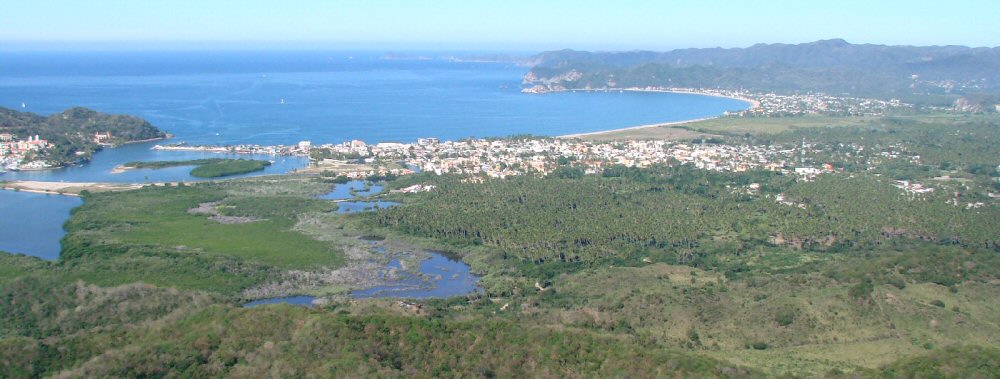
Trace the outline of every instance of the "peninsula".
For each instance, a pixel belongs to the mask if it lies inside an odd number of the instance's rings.
[[[34,113],[18,111],[0,107],[0,169],[21,170],[55,168],[88,162],[94,153],[105,147],[112,147],[129,143],[148,141],[166,138],[167,134],[145,120],[133,116],[105,114],[85,108],[78,107],[48,116],[41,116]]]

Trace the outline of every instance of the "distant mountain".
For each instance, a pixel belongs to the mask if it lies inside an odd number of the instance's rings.
[[[545,52],[535,57],[535,65],[525,77],[525,85],[539,85],[552,88],[618,88],[636,86],[663,86],[744,89],[781,92],[817,91],[883,97],[911,94],[955,94],[1000,93],[1000,48],[973,48],[961,46],[932,46],[928,47],[852,44],[840,39],[800,44],[759,44],[746,48],[683,49],[666,52],[635,51],[625,52],[589,52],[568,50]]]
[[[9,133],[22,140],[37,135],[56,146],[47,151],[44,158],[56,164],[68,164],[89,159],[93,152],[100,150],[100,146],[93,140],[96,133],[110,133],[110,138],[101,141],[106,144],[115,145],[131,142],[165,137],[166,134],[145,120],[134,116],[105,114],[81,107],[70,108],[62,112],[46,116],[0,107],[0,133]]]

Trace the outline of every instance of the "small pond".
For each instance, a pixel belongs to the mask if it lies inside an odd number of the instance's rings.
[[[460,260],[450,258],[442,254],[432,252],[430,258],[420,262],[420,272],[424,275],[420,276],[400,271],[402,279],[391,284],[360,290],[352,291],[352,298],[372,298],[387,297],[410,298],[442,298],[469,294],[478,290],[477,283],[479,278],[470,273],[470,267]],[[394,261],[389,265],[400,270],[401,266],[398,261]]]
[[[439,253],[431,252],[430,258],[420,262],[420,272],[424,275],[417,275],[402,271],[403,267],[399,260],[393,260],[387,265],[386,269],[396,269],[401,279],[388,284],[367,289],[352,291],[351,296],[356,299],[373,298],[442,298],[466,295],[478,291],[477,283],[479,278],[470,273],[470,267],[460,260],[451,258]],[[281,303],[304,306],[312,306],[315,298],[310,296],[291,296],[253,301],[244,304],[245,308],[268,304],[276,304]]]
[[[370,184],[365,181],[354,180],[346,183],[335,185],[331,192],[320,196],[321,199],[334,200],[345,200],[352,199],[356,197],[367,197],[378,194],[383,190],[383,186]]]
[[[292,296],[286,297],[265,299],[248,302],[242,306],[249,308],[269,304],[288,304],[302,306],[312,306],[315,298],[311,296]]]
[[[399,202],[387,201],[346,201],[337,203],[338,207],[336,211],[339,214],[351,214],[387,208],[399,205]]]

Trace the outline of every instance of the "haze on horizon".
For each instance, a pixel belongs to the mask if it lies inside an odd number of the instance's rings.
[[[877,1],[831,1],[821,2],[775,1],[749,2],[728,0],[705,2],[639,0],[615,3],[600,1],[508,1],[502,6],[486,1],[441,0],[432,3],[394,0],[362,1],[295,1],[291,2],[166,0],[141,1],[101,0],[88,1],[56,0],[44,2],[10,1],[0,5],[0,50],[339,49],[457,50],[476,51],[534,51],[569,48],[587,50],[666,50],[691,47],[743,47],[758,43],[799,43],[839,37],[851,42],[896,45],[939,45],[1000,46],[1000,31],[994,16],[1000,13],[1000,2],[988,0],[964,0],[945,2]]]

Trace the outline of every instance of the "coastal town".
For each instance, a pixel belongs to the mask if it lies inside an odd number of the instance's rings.
[[[502,178],[521,175],[547,175],[562,167],[577,167],[585,174],[599,174],[608,166],[646,167],[657,165],[671,165],[688,164],[700,169],[716,171],[737,172],[752,170],[772,170],[809,179],[836,170],[833,166],[817,158],[829,155],[834,148],[840,154],[859,158],[863,164],[873,165],[882,159],[906,159],[919,162],[919,156],[908,155],[902,146],[890,145],[876,152],[866,151],[864,146],[851,144],[832,147],[820,146],[804,142],[793,145],[767,145],[711,143],[706,140],[690,141],[651,140],[647,141],[597,142],[574,139],[544,138],[472,139],[456,141],[440,141],[434,138],[422,138],[414,143],[386,143],[370,144],[357,140],[336,144],[319,145],[312,148],[313,164],[319,167],[354,162],[376,168],[341,174],[354,178],[389,174],[400,175],[419,170],[439,174],[456,174]],[[404,168],[391,168],[395,162],[401,163]]]
[[[52,167],[49,163],[41,159],[36,159],[43,151],[53,146],[46,140],[37,135],[27,137],[27,139],[19,139],[15,135],[8,133],[0,133],[0,173],[4,170],[23,170],[44,169]]]
[[[681,93],[732,98],[750,103],[750,108],[743,110],[726,111],[725,116],[746,117],[780,117],[814,115],[843,116],[870,116],[883,115],[892,110],[911,109],[914,105],[905,103],[898,99],[885,100],[855,97],[834,96],[822,93],[782,94],[738,90],[649,86],[643,87],[613,88],[595,88],[570,89],[540,85],[536,85],[522,90],[523,93],[540,94],[555,92],[646,92]]]
[[[36,134],[23,139],[11,133],[0,133],[0,173],[7,171],[20,171],[43,170],[59,167],[60,166],[45,158],[45,152],[56,147],[54,144]],[[113,147],[111,132],[96,132],[89,137],[92,143],[102,147]],[[87,154],[77,150],[76,156]]]
[[[614,165],[645,167],[653,165],[690,164],[700,169],[735,172],[761,169],[785,172],[809,178],[834,170],[828,163],[811,159],[824,153],[805,141],[800,144],[788,146],[765,146],[749,144],[726,144],[719,140],[642,140],[600,143],[570,138],[532,138],[472,139],[441,141],[436,138],[421,138],[412,143],[384,142],[371,144],[358,139],[337,144],[315,144],[306,140],[293,145],[190,146],[186,144],[158,145],[152,149],[167,151],[199,151],[233,154],[248,154],[309,157],[315,170],[336,166],[338,174],[353,178],[390,175],[404,175],[419,171],[447,174],[480,175],[499,178],[521,175],[545,175],[568,164],[582,169],[585,174],[599,174],[604,167]],[[812,115],[864,116],[883,115],[895,109],[905,109],[913,106],[900,101],[831,96],[817,93],[784,95],[748,91],[694,88],[635,87],[618,89],[580,89],[580,91],[621,91],[686,93],[739,99],[750,103],[749,109],[726,112],[722,117],[790,117]],[[860,146],[840,146],[837,153],[859,156],[873,155]],[[544,93],[576,90],[536,86],[523,89],[524,93]],[[885,151],[874,155],[875,159],[898,156],[900,147],[887,146]]]

